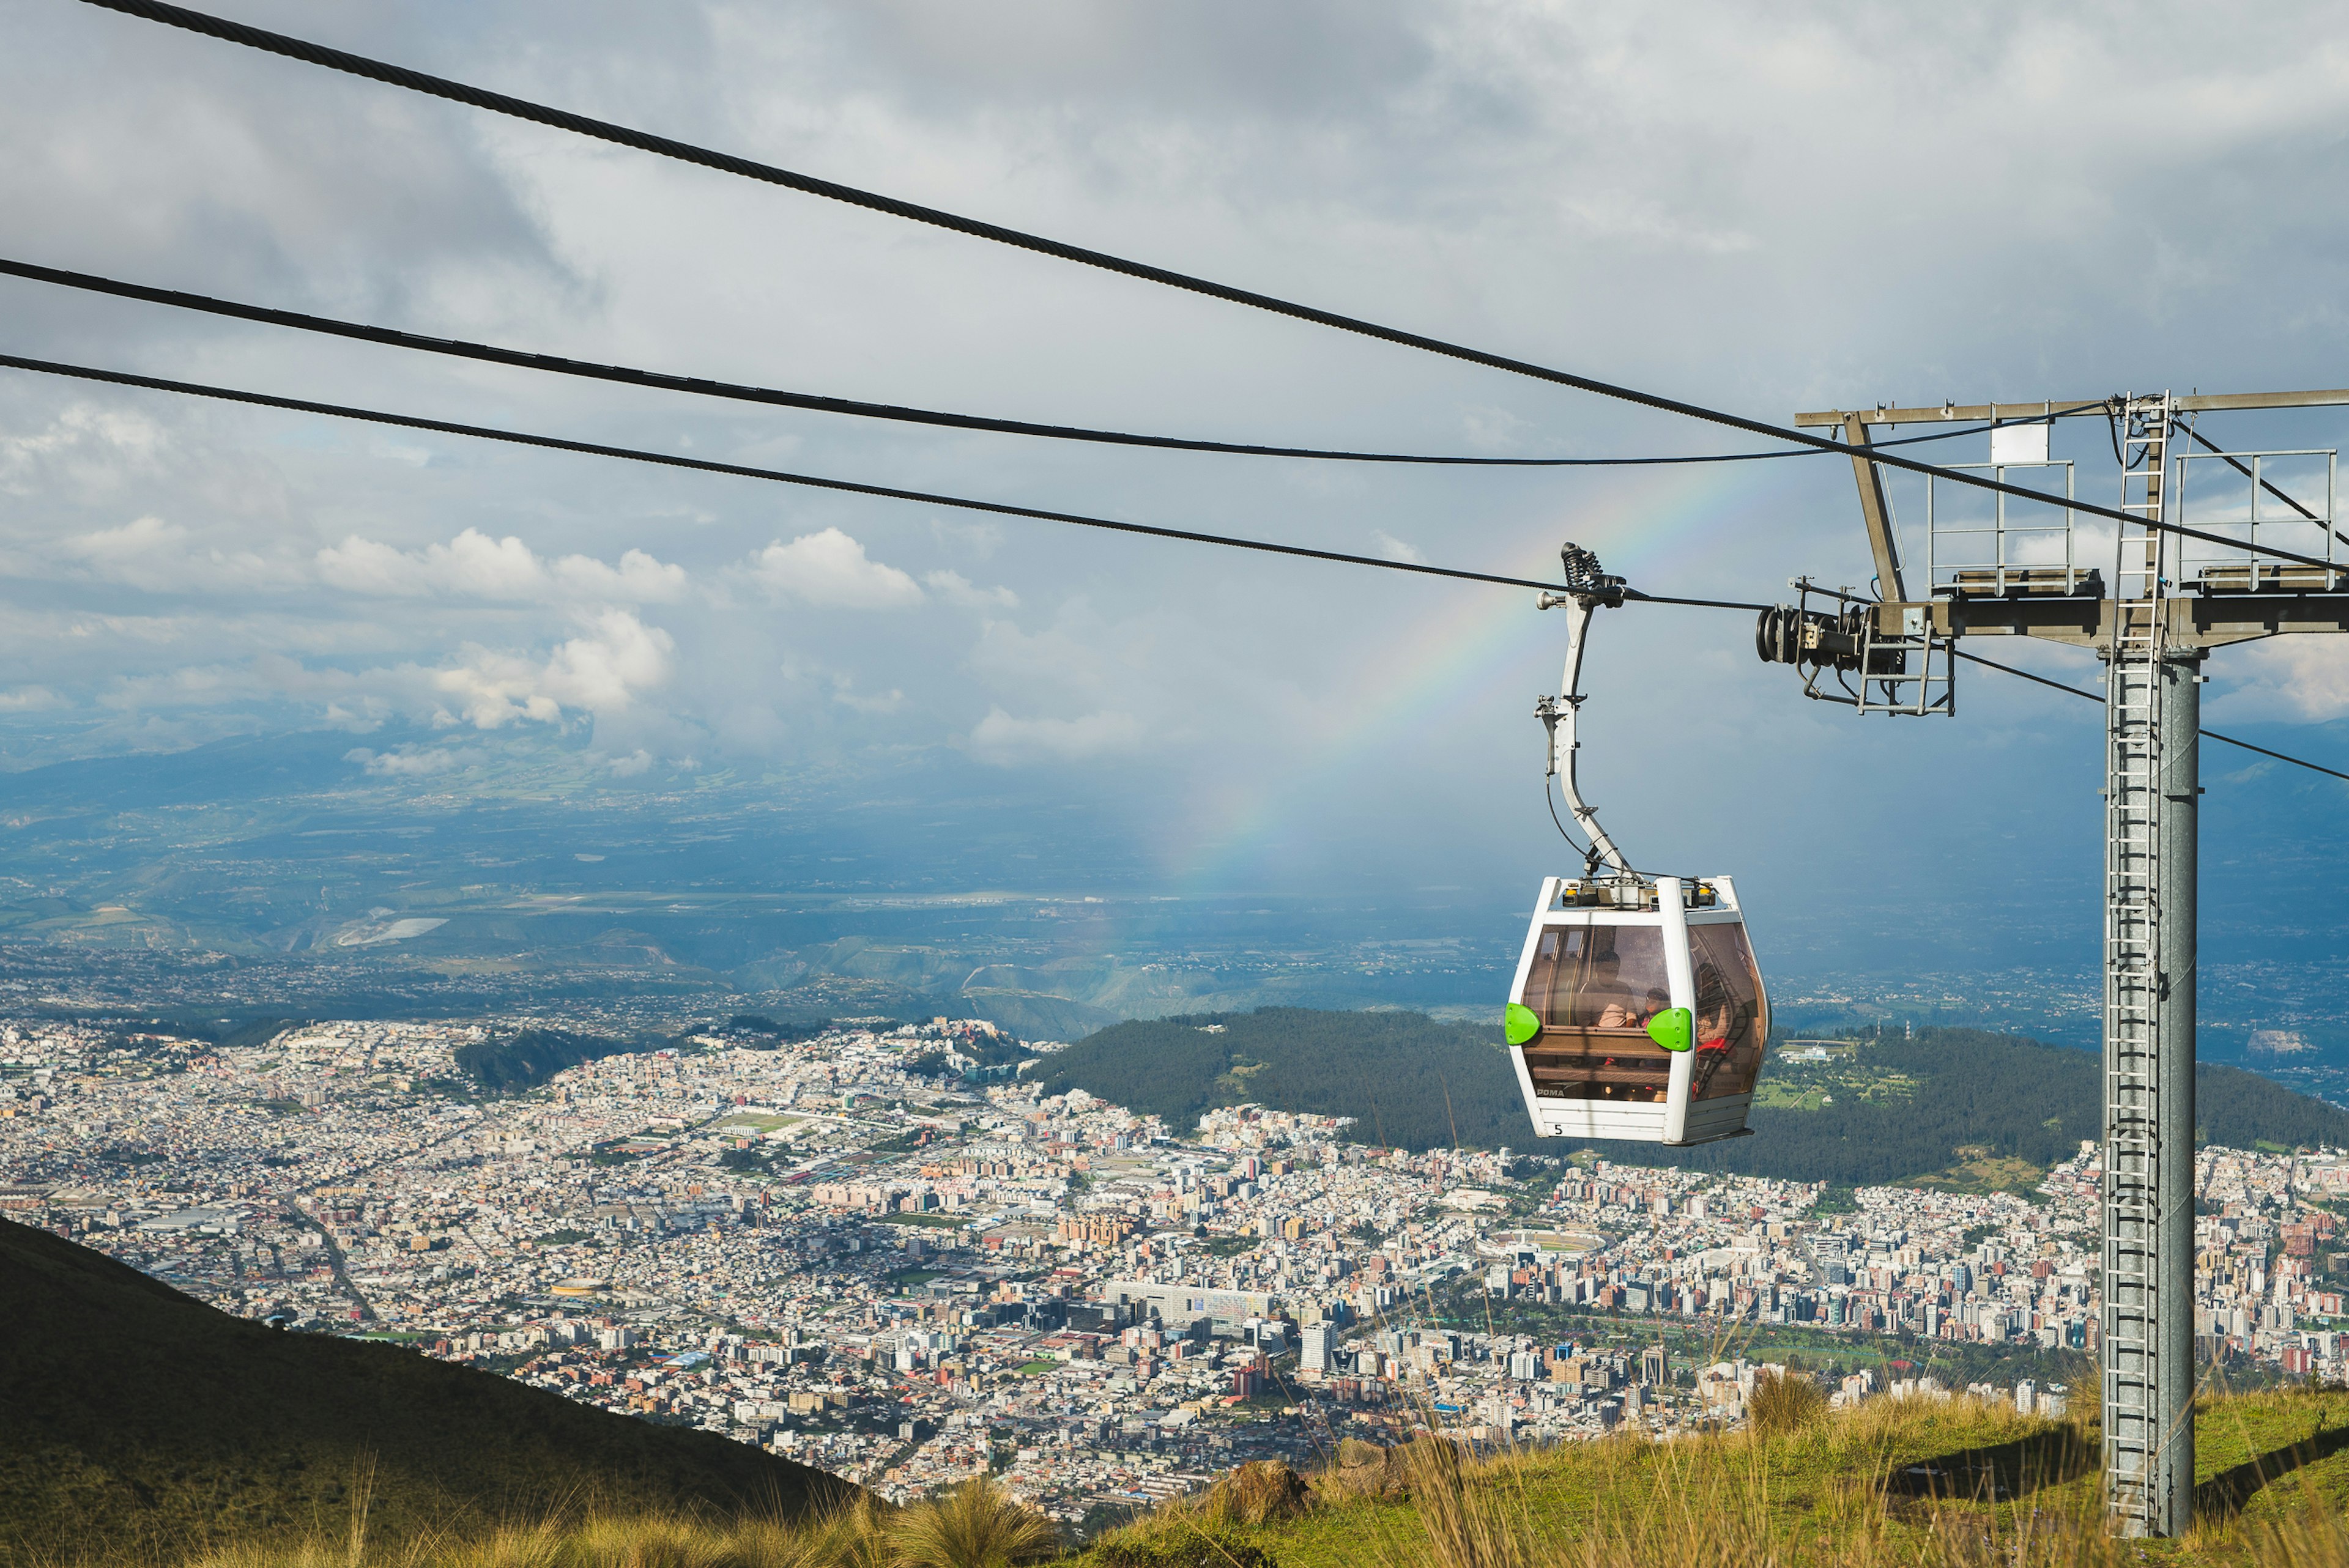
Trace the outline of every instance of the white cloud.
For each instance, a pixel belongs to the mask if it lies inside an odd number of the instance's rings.
[[[1460,413],[1464,432],[1470,444],[1481,452],[1498,453],[1515,449],[1531,428],[1529,421],[1511,410],[1494,406],[1481,405],[1464,407]]]
[[[429,777],[483,761],[489,754],[478,748],[456,747],[409,747],[380,753],[360,747],[345,754],[344,760],[361,764],[367,773],[381,777],[407,778]]]
[[[673,601],[682,595],[689,581],[683,568],[660,562],[642,550],[626,551],[616,567],[584,554],[545,559],[515,536],[496,539],[470,527],[445,544],[436,542],[411,552],[355,534],[317,552],[316,565],[320,579],[347,592],[381,596],[422,596],[441,593],[496,600],[579,603],[639,603]]]
[[[621,778],[636,777],[648,771],[654,760],[649,751],[640,748],[626,755],[607,758],[607,766],[614,776]],[[603,858],[581,856],[581,859],[599,859]]]
[[[485,598],[506,599],[537,599],[544,593],[546,570],[535,553],[515,536],[495,541],[476,530],[466,529],[446,546],[432,544],[424,551],[419,564],[426,578],[445,590]]]
[[[978,588],[959,573],[949,570],[938,570],[926,573],[923,581],[941,598],[951,603],[966,607],[1009,609],[1019,607],[1018,596],[1009,587]]]
[[[2222,655],[2231,664],[2241,661],[2230,673],[2243,681],[2211,705],[2223,717],[2237,719],[2283,719],[2322,722],[2349,715],[2349,649],[2325,636],[2283,636],[2259,641]]]
[[[1373,538],[1379,554],[1391,561],[1413,564],[1425,564],[1425,557],[1415,547],[1382,531],[1373,531]]]
[[[188,531],[184,526],[148,514],[123,525],[68,538],[63,547],[69,553],[101,566],[116,566],[142,561],[160,553],[174,552],[184,544]]]
[[[421,594],[427,592],[420,559],[403,553],[393,547],[353,534],[340,545],[319,550],[315,562],[320,578],[329,585],[356,593],[377,594]]]
[[[120,678],[96,698],[100,706],[123,712],[158,708],[217,707],[242,701],[252,695],[252,682],[247,671],[233,666],[191,665],[166,672]]]
[[[1016,717],[995,706],[970,733],[970,748],[981,760],[1002,766],[1038,761],[1074,761],[1128,753],[1139,748],[1143,727],[1131,714],[1104,710],[1072,719]]]
[[[924,601],[922,587],[905,571],[869,559],[862,543],[833,526],[819,532],[769,545],[751,558],[749,568],[756,579],[771,591],[819,607],[866,610],[904,608]]]
[[[304,575],[297,560],[282,554],[274,560],[249,550],[231,551],[200,548],[191,543],[191,531],[185,525],[147,513],[123,524],[66,536],[57,542],[57,550],[95,578],[146,591],[169,593],[217,593],[225,590],[281,588],[298,584]]]
[[[1032,634],[1010,620],[985,620],[968,657],[972,668],[999,690],[1018,698],[1032,699],[1041,694],[1052,694],[1061,706],[1089,705],[1105,699],[1112,683],[1137,673],[1132,663],[1136,640],[1131,620],[1122,627],[1110,623],[1081,598],[1063,602],[1051,624]]]
[[[546,688],[565,705],[601,711],[626,707],[636,692],[661,685],[669,676],[669,656],[676,645],[667,631],[646,626],[627,611],[609,610],[595,617],[594,634],[565,641],[547,665]]]
[[[623,554],[616,569],[583,554],[564,557],[554,564],[554,578],[579,596],[633,603],[671,602],[682,596],[689,582],[684,568],[661,562],[644,551],[632,549]]]
[[[567,707],[602,714],[625,710],[640,693],[664,684],[670,676],[674,641],[666,631],[645,625],[626,610],[610,609],[594,617],[591,634],[566,640],[543,665],[518,655],[475,646],[468,648],[461,663],[433,674],[431,688],[456,711],[440,715],[441,723],[463,722],[481,729],[493,729],[520,719],[554,723]]]
[[[853,676],[843,675],[833,677],[833,701],[856,711],[874,715],[884,715],[896,712],[904,701],[903,690],[893,688],[885,693],[874,695],[862,695],[854,692]]]
[[[151,419],[136,412],[75,404],[65,408],[38,435],[0,436],[0,486],[28,491],[40,478],[73,477],[66,470],[79,469],[86,479],[104,470],[150,467],[170,443],[161,428]]]

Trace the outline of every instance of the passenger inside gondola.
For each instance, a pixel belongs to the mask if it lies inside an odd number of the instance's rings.
[[[1539,1016],[1546,1030],[1599,1030],[1640,1035],[1647,1019],[1669,1003],[1661,934],[1651,928],[1600,929],[1547,930],[1541,938],[1523,1002]]]
[[[1670,1073],[1668,1054],[1645,1035],[1645,1023],[1670,1005],[1661,935],[1654,927],[1597,927],[1548,930],[1542,933],[1523,1001],[1541,1020],[1541,1036],[1528,1044],[1528,1067],[1544,1098],[1583,1098],[1651,1102],[1661,1098]]]
[[[1759,1070],[1766,1026],[1752,958],[1741,928],[1713,925],[1691,930],[1697,996],[1694,1035],[1697,1053],[1692,1095],[1698,1099],[1751,1092]]]
[[[1699,1051],[1727,1052],[1730,1048],[1739,1009],[1720,970],[1709,962],[1702,965],[1696,974],[1695,1046]]]
[[[1588,979],[1578,988],[1576,1009],[1577,1022],[1601,1028],[1620,1028],[1630,1026],[1633,1021],[1631,987],[1622,981],[1620,955],[1609,949],[1597,953],[1591,959]]]

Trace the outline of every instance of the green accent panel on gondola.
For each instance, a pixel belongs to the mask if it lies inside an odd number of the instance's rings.
[[[1505,1015],[1505,1036],[1510,1046],[1523,1046],[1540,1033],[1541,1026],[1538,1016],[1531,1009],[1520,1004],[1512,1003],[1507,1006]]]
[[[1692,1012],[1687,1008],[1676,1007],[1663,1010],[1651,1018],[1646,1027],[1651,1038],[1669,1051],[1684,1052],[1692,1047]]]

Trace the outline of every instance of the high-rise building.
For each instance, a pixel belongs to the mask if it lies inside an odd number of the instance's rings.
[[[1306,1325],[1301,1333],[1300,1370],[1326,1374],[1330,1369],[1330,1354],[1332,1338],[1331,1326],[1324,1322]]]
[[[1669,1355],[1665,1346],[1658,1344],[1645,1348],[1640,1356],[1641,1382],[1651,1387],[1661,1387],[1670,1382]]]

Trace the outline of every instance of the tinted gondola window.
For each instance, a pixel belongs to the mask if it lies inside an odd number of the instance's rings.
[[[1696,1060],[1692,1093],[1697,1099],[1752,1092],[1766,1043],[1768,1018],[1757,970],[1742,926],[1731,924],[1692,925],[1689,932],[1696,994],[1695,1022]]]
[[[1540,937],[1522,1003],[1539,1016],[1546,1028],[1598,1029],[1642,1036],[1647,1020],[1670,1005],[1661,930],[1654,926],[1599,926],[1546,928]]]

